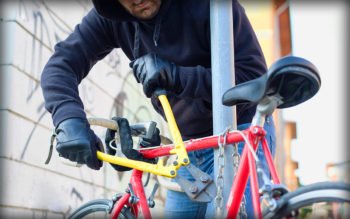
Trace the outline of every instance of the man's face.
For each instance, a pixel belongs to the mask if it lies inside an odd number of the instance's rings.
[[[161,5],[161,0],[118,0],[123,7],[132,15],[140,19],[145,19],[145,20],[153,18],[158,12]]]

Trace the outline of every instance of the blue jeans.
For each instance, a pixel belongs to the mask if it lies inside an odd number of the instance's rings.
[[[169,219],[174,218],[178,219],[195,218],[205,218],[207,208],[207,204],[203,203],[195,202],[189,199],[185,193],[168,190],[167,195],[165,207],[165,218]],[[204,149],[206,150],[194,151],[188,153],[191,163],[203,171],[209,174],[213,177],[213,149]],[[272,117],[267,117],[264,127],[267,133],[266,137],[270,150],[274,157],[276,144],[275,141],[275,129]],[[248,183],[245,191],[246,203],[246,207],[248,218],[253,218],[253,208],[251,200],[250,183],[248,179]],[[260,160],[261,160],[264,171],[268,174],[269,172],[268,168],[261,146],[259,145],[257,153]],[[194,180],[189,172],[184,168],[179,168],[178,174],[189,180]],[[251,125],[247,123],[238,126],[238,130],[243,130],[249,127]],[[239,153],[241,154],[245,143],[240,143],[238,146]],[[209,208],[213,208],[213,202],[209,204]]]

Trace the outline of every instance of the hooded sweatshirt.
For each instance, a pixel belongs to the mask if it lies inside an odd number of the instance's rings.
[[[94,7],[75,28],[68,38],[58,43],[55,47],[55,51],[43,70],[41,82],[46,108],[52,115],[54,125],[56,126],[63,120],[76,117],[86,119],[86,115],[78,91],[78,85],[96,62],[102,59],[114,48],[121,48],[128,58],[132,60],[149,53],[155,53],[161,58],[177,65],[182,92],[177,94],[169,93],[168,97],[181,133],[185,139],[207,136],[212,134],[212,108],[210,20],[210,0],[163,0],[158,13],[154,18],[147,20],[140,20],[132,16],[121,6],[117,0],[93,0]],[[233,1],[235,61],[235,79],[237,84],[256,78],[266,72],[266,64],[260,47],[254,32],[243,8],[237,1]],[[252,105],[240,105],[237,109],[237,123],[241,124],[251,122],[256,106]],[[153,97],[151,101],[156,111],[164,117],[163,111],[159,102]]]

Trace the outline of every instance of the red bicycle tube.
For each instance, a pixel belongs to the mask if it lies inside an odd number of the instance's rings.
[[[262,217],[260,205],[259,196],[259,188],[257,174],[255,161],[252,153],[250,152],[252,151],[248,151],[249,170],[250,176],[251,187],[252,201],[254,212],[254,218],[258,218],[261,219]]]
[[[266,138],[263,138],[261,142],[262,144],[262,146],[266,160],[271,174],[273,182],[276,184],[280,184],[280,181],[278,176],[277,171],[273,162],[273,159],[270,151],[268,147],[268,144]]]
[[[249,149],[247,144],[245,144],[241,157],[240,164],[237,171],[235,178],[233,182],[226,206],[228,210],[227,213],[227,218],[236,218],[238,214],[242,198],[247,184],[249,172],[248,153],[250,153]],[[264,137],[265,133],[261,127],[251,127],[243,133],[248,136],[248,140],[252,146],[255,152],[258,146],[258,140],[260,137]]]
[[[142,173],[144,172],[134,169],[132,173],[131,179],[130,182],[133,187],[132,188],[135,194],[135,196],[139,198],[139,199],[136,205],[142,216],[142,218],[147,219],[151,219],[151,215],[147,199],[145,194],[143,185],[142,180]]]
[[[130,193],[125,193],[115,204],[111,214],[111,219],[117,219],[120,213],[124,206],[128,204],[130,196]]]
[[[241,202],[248,179],[249,170],[248,163],[248,157],[247,157],[249,148],[245,147],[244,147],[241,158],[240,164],[237,171],[228,199],[227,204],[227,217],[228,219],[232,218],[236,218],[238,214]]]
[[[212,137],[207,137],[199,139],[192,140],[186,141],[184,143],[185,147],[188,152],[191,151],[206,149],[216,147],[218,147],[218,136],[210,136]],[[144,157],[149,158],[154,158],[162,156],[166,156],[170,155],[170,150],[174,149],[174,145],[167,145],[162,147],[154,149],[142,150],[140,152]],[[240,134],[236,133],[228,133],[226,136],[226,140],[227,144],[235,143],[243,141],[243,137]],[[242,132],[247,135],[248,130]]]

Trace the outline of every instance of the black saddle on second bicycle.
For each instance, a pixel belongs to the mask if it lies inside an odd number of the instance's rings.
[[[279,104],[276,108],[285,108],[294,106],[306,101],[315,95],[318,91],[321,84],[321,80],[317,68],[309,61],[299,57],[291,56],[287,56],[276,61],[270,68],[267,73],[253,80],[236,85],[225,92],[222,98],[222,103],[227,106],[237,105],[247,103],[258,103],[266,96],[274,96],[280,99]]]

